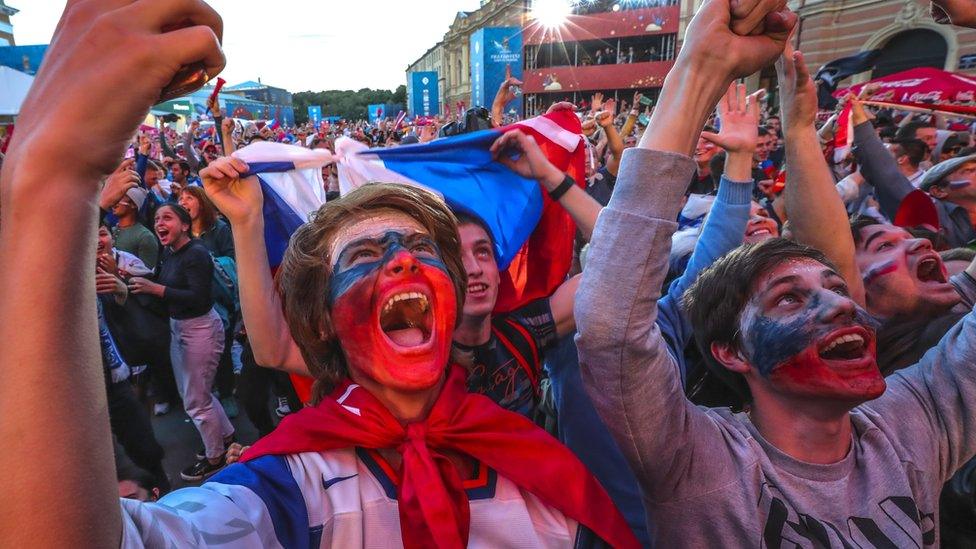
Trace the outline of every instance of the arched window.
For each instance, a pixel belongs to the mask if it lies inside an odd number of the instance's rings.
[[[456,85],[461,85],[463,80],[462,76],[463,72],[462,65],[462,60],[459,58],[456,63]]]
[[[913,29],[896,34],[881,48],[882,53],[872,74],[872,78],[876,78],[918,67],[932,67],[944,70],[948,47],[944,37],[938,32],[927,29]]]

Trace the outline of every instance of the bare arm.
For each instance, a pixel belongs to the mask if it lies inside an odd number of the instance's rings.
[[[256,362],[262,366],[303,375],[309,375],[305,362],[297,345],[292,338],[281,310],[281,303],[272,278],[265,244],[262,211],[263,197],[256,176],[240,179],[239,175],[247,171],[247,165],[237,158],[221,157],[200,172],[206,192],[218,209],[226,215],[231,224],[239,279],[242,314]]]
[[[570,278],[557,288],[549,300],[549,303],[556,329],[557,337],[561,338],[575,331],[576,327],[574,312],[575,297],[577,289],[582,276],[578,274]]]
[[[620,134],[617,130],[613,123],[614,118],[611,113],[606,112],[597,117],[597,121],[603,126],[610,151],[612,156],[606,165],[607,169],[612,175],[617,176],[619,165],[624,149],[624,144]]]
[[[505,133],[493,143],[491,150],[496,159],[524,177],[535,179],[548,191],[556,190],[564,181],[566,175],[549,162],[534,139],[518,130]],[[559,197],[559,203],[570,215],[583,235],[588,240],[592,234],[593,228],[602,206],[575,183]],[[522,152],[517,159],[511,158],[507,153],[513,149]]]
[[[225,65],[219,45],[221,18],[203,2],[163,0],[111,8],[119,3],[69,1],[46,54],[45,67],[35,80],[18,119],[17,135],[11,144],[0,177],[3,222],[0,231],[0,285],[5,291],[0,303],[0,436],[6,442],[0,452],[0,467],[11,473],[0,484],[0,540],[11,547],[119,547],[122,526],[99,347],[95,297],[95,223],[99,180],[116,168],[133,132],[181,66],[199,63],[213,76]],[[109,105],[92,125],[85,105]],[[35,204],[58,204],[57,223],[51,223],[51,212]],[[164,33],[155,29],[176,28],[183,22],[192,26]],[[44,288],[44,292],[23,292],[30,287]]]
[[[855,247],[847,219],[847,213],[827,164],[821,152],[820,143],[814,124],[817,102],[816,91],[801,54],[793,51],[792,45],[788,45],[776,64],[781,90],[781,109],[785,131],[786,163],[789,167],[789,181],[785,190],[785,206],[797,241],[818,248],[837,265],[839,272],[847,282],[853,299],[863,307],[865,303],[863,283],[855,261]]]

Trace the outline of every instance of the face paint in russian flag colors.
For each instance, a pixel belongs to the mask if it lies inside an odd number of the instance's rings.
[[[741,320],[742,346],[752,365],[778,391],[804,396],[850,402],[861,402],[879,397],[885,389],[885,382],[876,363],[876,320],[850,299],[842,277],[815,260],[805,259],[789,261],[779,265],[764,276],[756,293],[744,312]]]
[[[440,380],[448,360],[457,311],[454,286],[436,244],[419,223],[402,213],[391,212],[359,220],[340,232],[330,255],[334,260],[328,298],[332,323],[350,368],[387,387],[405,391],[429,389]]]

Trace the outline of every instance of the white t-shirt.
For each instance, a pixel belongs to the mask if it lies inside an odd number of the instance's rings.
[[[283,456],[265,456],[246,463],[231,465],[202,486],[173,491],[154,504],[122,499],[123,523],[123,547],[192,547],[213,546],[269,548],[290,547],[354,548],[363,547],[402,547],[395,483],[388,465],[375,452],[351,448],[324,452],[312,452]],[[470,506],[469,547],[497,548],[504,547],[582,547],[600,543],[592,533],[485,466],[479,465],[476,480],[464,482]]]

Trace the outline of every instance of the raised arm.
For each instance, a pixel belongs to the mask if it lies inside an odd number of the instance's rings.
[[[676,365],[656,324],[658,298],[667,267],[671,236],[676,227],[675,219],[695,166],[690,157],[706,118],[734,78],[750,74],[781,53],[786,34],[732,35],[730,8],[728,0],[707,0],[689,25],[684,45],[665,82],[658,105],[638,148],[626,150],[613,196],[601,215],[595,231],[576,302],[577,340],[583,381],[593,403],[617,441],[648,496],[661,502],[674,495],[685,474],[696,477],[695,490],[709,490],[731,460],[720,452],[723,435],[706,413],[685,400]],[[765,28],[792,27],[796,17],[788,12],[762,15],[778,18]],[[693,456],[699,443],[710,446],[710,465],[700,469]]]
[[[12,547],[119,547],[122,529],[98,339],[94,284],[98,181],[118,166],[127,143],[153,103],[173,97],[163,88],[193,90],[193,80],[186,76],[169,85],[182,66],[198,67],[193,76],[219,74],[225,62],[219,46],[222,25],[220,17],[202,1],[88,2],[69,0],[45,57],[45,68],[38,73],[25,102],[0,175],[0,202],[4,206],[0,235],[0,357],[0,438],[6,442],[0,450],[0,468],[11,473],[0,484],[0,540]],[[92,104],[107,106],[93,124],[88,107]],[[52,224],[50,208],[38,208],[37,204],[57,204],[57,222]],[[26,292],[23,288],[44,288],[42,292]]]
[[[797,241],[817,248],[835,263],[841,275],[847,281],[851,297],[863,307],[865,303],[863,282],[855,261],[855,244],[849,228],[847,212],[822,153],[815,125],[817,102],[816,89],[800,52],[794,52],[792,45],[788,45],[776,64],[778,79],[780,83],[782,120],[785,132],[786,162],[788,169],[788,183],[785,190],[785,207]]]
[[[248,166],[241,160],[231,157],[221,157],[208,165],[200,174],[207,195],[231,223],[239,280],[242,315],[256,362],[262,366],[308,376],[307,367],[298,347],[292,338],[282,313],[280,298],[274,287],[264,239],[264,223],[262,215],[263,197],[258,180],[254,176],[240,179],[239,175],[248,171]]]
[[[668,289],[667,294],[658,301],[659,317],[657,324],[667,338],[672,354],[679,357],[693,338],[691,323],[681,305],[682,296],[702,271],[730,251],[741,245],[750,214],[753,182],[751,175],[752,159],[756,144],[755,133],[759,117],[757,100],[761,91],[747,97],[744,85],[731,84],[725,98],[719,101],[719,111],[723,122],[720,134],[705,132],[701,135],[724,149],[727,154],[724,173],[719,183],[718,193],[684,272]],[[687,374],[682,368],[681,375],[683,385]]]
[[[184,135],[184,152],[186,159],[192,170],[196,171],[199,170],[200,164],[200,160],[195,153],[194,146],[195,131],[199,126],[199,121],[193,121],[190,127]]]
[[[893,219],[903,199],[915,189],[909,181],[900,171],[895,160],[877,134],[861,102],[856,98],[851,97],[852,109],[851,116],[854,124],[853,151],[865,180],[875,188],[881,210],[889,219]]]
[[[514,130],[505,133],[492,144],[491,151],[496,160],[504,164],[523,177],[534,179],[540,183],[546,191],[550,193],[570,215],[585,239],[589,240],[602,206],[549,161],[533,138],[518,130]],[[510,153],[518,153],[518,157],[514,159]]]
[[[603,127],[611,154],[611,158],[606,165],[607,169],[612,175],[616,176],[618,172],[620,162],[624,148],[624,144],[621,137],[613,123],[615,118],[612,112],[608,111],[603,111],[597,117],[597,122]]]
[[[491,120],[494,127],[499,127],[504,125],[504,106],[513,100],[518,97],[511,87],[518,87],[523,85],[523,82],[512,76],[510,64],[506,64],[505,71],[505,78],[500,85],[492,104],[491,113]]]

